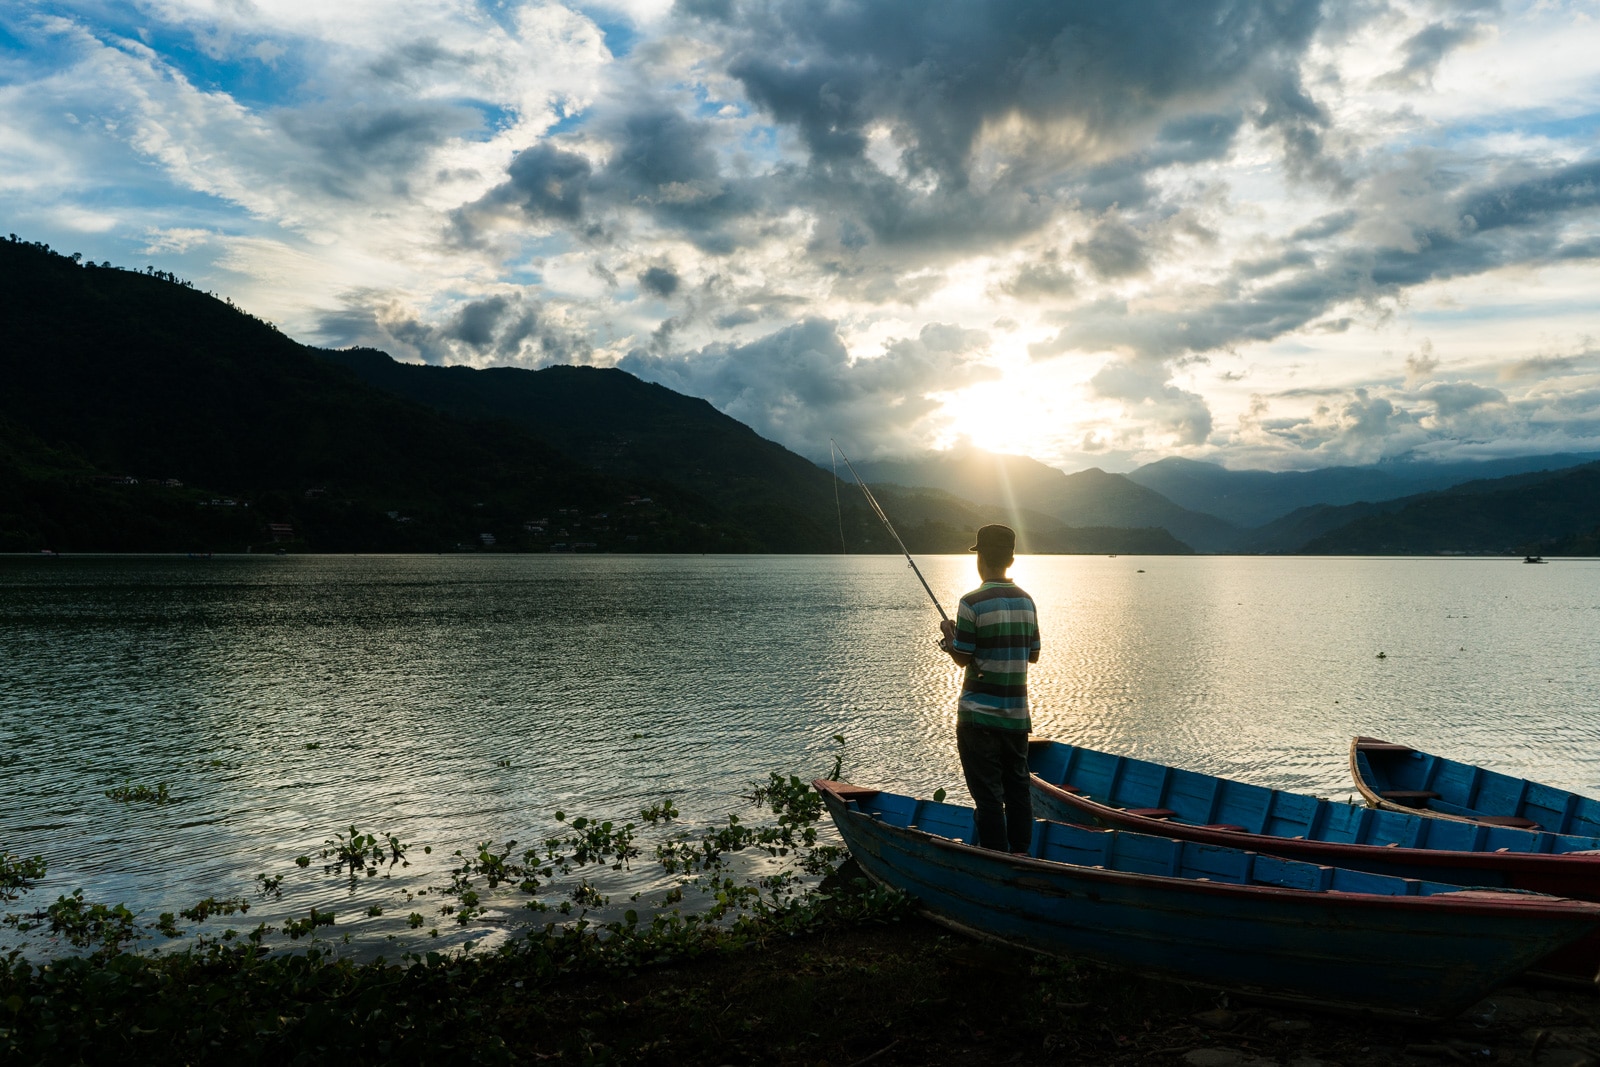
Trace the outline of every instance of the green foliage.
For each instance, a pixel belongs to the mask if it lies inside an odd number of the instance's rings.
[[[62,896],[44,910],[50,931],[64,935],[70,944],[80,947],[100,946],[114,952],[124,943],[133,939],[137,931],[136,916],[122,904],[110,905],[84,901],[84,892],[80,889],[67,896]]]
[[[181,916],[196,922],[205,922],[212,914],[231,915],[238,913],[247,913],[250,908],[249,902],[241,897],[219,899],[215,897],[209,897],[179,912]]]
[[[324,865],[324,871],[345,872],[353,882],[359,875],[376,876],[384,866],[409,867],[409,862],[404,859],[408,846],[392,834],[380,838],[371,834],[364,834],[351,825],[348,835],[338,834],[326,840],[320,854],[321,858],[329,862]]]
[[[331,911],[320,911],[313,906],[307,917],[290,920],[284,924],[283,931],[292,939],[296,940],[303,936],[308,936],[318,927],[335,925],[335,913]]]
[[[640,815],[644,822],[652,826],[662,823],[670,822],[677,818],[680,813],[671,799],[666,799],[656,804],[642,809]]]
[[[178,802],[176,797],[171,796],[167,783],[163,782],[153,788],[146,785],[123,785],[106,791],[105,795],[113,801],[121,803],[146,803],[156,805],[164,805]]]
[[[45,876],[48,866],[42,856],[20,857],[0,849],[0,901],[14,901],[23,893],[32,888],[33,884]]]

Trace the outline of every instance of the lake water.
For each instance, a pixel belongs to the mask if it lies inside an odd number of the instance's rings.
[[[965,801],[952,736],[958,673],[935,648],[937,616],[902,558],[558,556],[127,558],[0,558],[0,850],[47,857],[50,877],[21,904],[37,907],[72,889],[153,916],[211,895],[248,893],[256,873],[287,873],[282,901],[260,900],[245,926],[318,907],[339,909],[339,929],[367,942],[401,931],[405,893],[438,883],[450,852],[489,838],[529,841],[553,828],[556,809],[630,820],[645,805],[671,797],[690,828],[719,821],[771,770],[812,777],[830,770],[843,733],[845,777],[924,795],[941,786]],[[1339,799],[1351,794],[1345,759],[1350,736],[1367,733],[1600,796],[1600,561],[1208,557],[1031,557],[1012,572],[1039,604],[1045,651],[1031,678],[1036,734]],[[359,891],[292,863],[350,825],[413,842],[413,868]],[[975,580],[971,556],[920,560],[947,609]],[[105,790],[164,781],[179,801],[164,807],[112,802]],[[603,884],[612,893],[646,891],[666,884],[647,860]],[[385,917],[358,920],[354,909],[386,898]]]

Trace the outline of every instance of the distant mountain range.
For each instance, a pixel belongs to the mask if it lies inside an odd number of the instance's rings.
[[[1185,508],[1221,518],[1241,528],[1259,527],[1307,506],[1382,502],[1442,489],[1468,482],[1564,468],[1600,461],[1600,453],[1528,456],[1471,462],[1436,463],[1417,460],[1385,463],[1362,467],[1336,467],[1305,471],[1230,470],[1214,464],[1172,457],[1134,469],[1126,477]]]
[[[15,239],[0,247],[0,551],[222,551],[246,548],[327,551],[473,551],[883,552],[895,547],[854,486],[697,400],[610,368],[479,369],[401,364],[370,348],[331,352],[300,345],[258,319],[169,275],[88,264]],[[1120,476],[1093,469],[1069,475],[1031,459],[967,450],[857,463],[913,552],[962,552],[981,523],[1006,520],[1019,530],[1021,551],[1147,554],[1201,552],[1594,552],[1600,537],[1600,467],[1595,456],[1544,456],[1477,464],[1400,464],[1291,473],[1241,471],[1171,458]]]

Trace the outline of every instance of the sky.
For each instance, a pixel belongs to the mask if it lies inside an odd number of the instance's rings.
[[[102,262],[175,272],[320,347],[374,346],[406,361],[479,366],[610,365],[699,398],[806,456],[826,459],[832,437],[859,459],[969,446],[1030,455],[1060,468],[1122,471],[1171,455],[1260,470],[1600,450],[1600,7],[1591,2],[1102,0],[619,0],[569,4],[482,0],[10,0],[0,8],[0,229]]]

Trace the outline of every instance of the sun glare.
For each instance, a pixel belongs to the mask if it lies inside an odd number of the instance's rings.
[[[964,441],[989,452],[1041,456],[1054,451],[1058,442],[1080,437],[1088,422],[1099,422],[1099,414],[1082,394],[1081,383],[1047,382],[1037,366],[1008,367],[1002,378],[936,396],[943,403],[942,414],[948,421],[935,446],[943,449]]]

